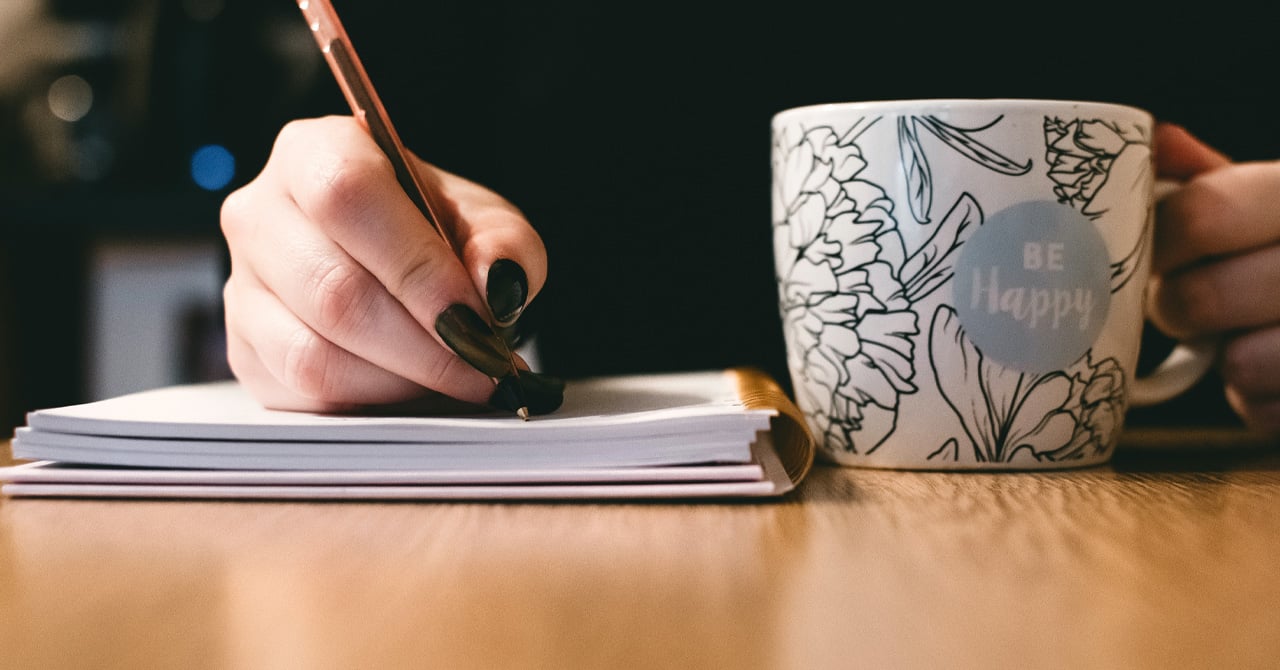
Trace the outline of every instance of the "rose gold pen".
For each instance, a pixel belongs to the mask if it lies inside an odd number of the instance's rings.
[[[355,117],[368,131],[379,148],[390,161],[400,186],[449,247],[456,254],[451,238],[438,215],[440,198],[433,183],[422,177],[415,168],[367,74],[354,49],[342,23],[329,0],[296,0]],[[513,353],[503,344],[504,354],[510,364],[508,372],[513,378],[520,376]],[[527,405],[521,397],[515,413],[526,421],[530,415]],[[519,385],[502,385],[517,390]],[[487,372],[497,385],[498,379]]]

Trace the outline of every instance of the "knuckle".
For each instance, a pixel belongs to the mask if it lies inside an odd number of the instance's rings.
[[[272,149],[272,153],[287,152],[298,146],[306,146],[322,140],[331,134],[326,131],[325,126],[333,124],[329,118],[302,118],[290,120],[283,125],[277,135]]]
[[[427,361],[426,368],[423,372],[423,378],[429,388],[440,389],[448,385],[449,379],[456,379],[459,373],[458,366],[463,365],[462,358],[446,354],[441,356],[434,356],[432,360]]]
[[[1172,280],[1167,301],[1170,310],[1186,331],[1186,335],[1219,330],[1225,316],[1224,301],[1228,297],[1210,273],[1193,272]]]
[[[420,377],[417,381],[425,387],[448,394],[450,386],[455,380],[462,379],[472,370],[464,361],[456,355],[444,353],[442,355],[429,357],[426,361]]]
[[[407,249],[406,257],[395,266],[401,269],[396,274],[390,287],[393,294],[403,301],[411,296],[431,293],[440,286],[440,275],[445,266],[444,260],[419,248]]]
[[[343,225],[367,219],[380,205],[377,184],[380,180],[392,178],[389,162],[383,157],[353,157],[331,152],[308,166],[309,174],[299,185],[299,206],[315,221],[323,225]]]
[[[312,331],[304,327],[296,330],[286,345],[282,371],[282,381],[285,386],[301,396],[312,400],[326,401],[334,396],[335,390],[339,388],[342,373],[339,349]]]
[[[342,262],[328,262],[317,266],[306,281],[307,294],[312,301],[315,325],[321,332],[341,335],[353,332],[369,319],[373,311],[379,286],[367,273],[354,265]]]
[[[281,128],[278,134],[278,142],[286,142],[301,135],[305,136],[308,129],[314,127],[317,123],[316,119],[306,118],[288,120]]]
[[[359,125],[351,115],[323,115],[318,117],[292,119],[283,124],[278,134],[277,142],[286,143],[295,140],[313,142],[320,138],[337,136],[345,130],[359,131]]]
[[[253,219],[253,211],[250,203],[252,183],[232,192],[222,201],[219,216],[221,230],[224,236],[229,242],[239,239],[240,235]]]
[[[289,147],[297,144],[299,140],[303,139],[307,133],[307,128],[314,124],[310,119],[295,119],[289,121],[283,125],[277,134],[272,150],[273,153],[285,150]]]
[[[1184,193],[1177,199],[1176,214],[1191,241],[1210,239],[1218,233],[1220,222],[1235,218],[1238,205],[1237,199],[1230,194],[1216,173],[1211,172],[1201,177],[1193,179],[1184,186]]]

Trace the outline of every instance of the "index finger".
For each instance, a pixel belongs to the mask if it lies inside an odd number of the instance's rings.
[[[1154,273],[1161,274],[1210,259],[1242,253],[1280,242],[1280,163],[1246,163],[1226,166],[1199,174],[1158,204],[1158,232],[1155,237],[1153,267]]]
[[[437,192],[440,196],[442,224],[450,231],[455,247],[476,289],[484,296],[491,315],[498,325],[508,326],[515,322],[527,304],[538,294],[545,282],[547,271],[547,263],[545,247],[540,237],[520,211],[510,202],[483,186],[419,161],[419,170],[437,181]]]

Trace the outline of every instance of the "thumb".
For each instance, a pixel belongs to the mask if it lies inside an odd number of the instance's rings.
[[[1155,158],[1158,177],[1183,181],[1187,180],[1198,174],[1230,164],[1231,160],[1227,156],[1207,145],[1181,126],[1163,121],[1155,127],[1154,134]]]

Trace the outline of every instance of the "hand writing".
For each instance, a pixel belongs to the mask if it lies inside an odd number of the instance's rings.
[[[444,200],[441,218],[452,234],[455,254],[423,218],[399,186],[390,165],[364,129],[350,116],[290,122],[280,133],[262,174],[227,198],[222,209],[222,227],[231,254],[231,274],[224,290],[230,364],[236,375],[261,402],[273,408],[324,411],[405,401],[436,393],[474,404],[489,403],[494,393],[493,374],[480,371],[495,338],[488,323],[510,324],[540,289],[546,276],[546,254],[540,238],[513,204],[481,186],[419,161],[421,173],[437,184]]]

